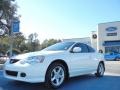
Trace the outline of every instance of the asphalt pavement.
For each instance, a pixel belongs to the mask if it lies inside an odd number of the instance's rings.
[[[113,62],[107,62],[106,67],[107,65],[106,69],[107,71],[105,73],[104,77],[98,78],[93,75],[86,75],[73,78],[70,79],[63,84],[63,86],[56,90],[120,90],[120,73],[118,68],[120,68],[119,64],[117,62],[113,63],[115,62],[111,63]],[[46,88],[43,83],[37,83],[35,84],[34,82],[34,84],[22,82],[15,81],[4,78],[3,75],[2,71],[0,71],[0,90],[49,90],[51,89]],[[111,70],[108,68],[113,66],[115,68],[111,68]],[[116,67],[117,69],[117,70],[115,69]],[[115,64],[116,63],[118,64]],[[113,71],[114,70],[116,71]]]

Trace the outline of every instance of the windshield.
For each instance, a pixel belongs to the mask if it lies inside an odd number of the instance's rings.
[[[49,51],[56,51],[63,50],[67,50],[75,43],[73,42],[60,42],[62,43],[58,43],[48,47],[42,50]]]

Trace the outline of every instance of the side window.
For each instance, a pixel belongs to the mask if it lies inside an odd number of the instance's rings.
[[[89,52],[95,52],[95,50],[91,47],[87,45]]]
[[[77,43],[77,45],[76,43],[72,49],[75,47],[80,47],[81,49],[81,53],[88,53],[88,49],[86,45],[82,43]]]

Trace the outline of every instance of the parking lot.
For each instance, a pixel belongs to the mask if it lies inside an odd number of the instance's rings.
[[[120,74],[120,61],[106,61],[106,72],[114,73],[119,74]]]
[[[106,64],[106,69],[105,76],[101,78],[98,78],[93,75],[86,75],[73,78],[72,78],[64,83],[64,85],[60,88],[57,90],[120,90],[120,82],[119,84],[120,78],[120,61],[107,61]],[[30,83],[20,82],[9,80],[4,78],[2,74],[2,71],[0,71],[0,90],[50,90],[45,87],[43,83],[32,84]]]

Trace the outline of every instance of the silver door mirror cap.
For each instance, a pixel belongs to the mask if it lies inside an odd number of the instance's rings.
[[[74,47],[73,49],[73,53],[79,53],[83,50],[79,47]]]

